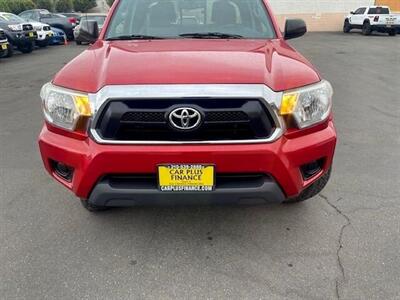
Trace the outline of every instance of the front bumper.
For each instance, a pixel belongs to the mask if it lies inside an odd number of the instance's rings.
[[[75,193],[79,198],[88,199],[93,203],[103,204],[112,200],[120,206],[123,202],[124,206],[153,200],[157,202],[184,198],[188,201],[201,201],[212,202],[219,199],[224,202],[230,199],[236,202],[258,198],[268,201],[281,202],[286,198],[291,198],[296,196],[326,173],[331,168],[336,142],[336,132],[333,124],[331,120],[323,129],[305,135],[289,138],[284,136],[272,143],[260,144],[212,145],[99,145],[90,138],[80,140],[55,133],[44,126],[39,137],[39,144],[42,157],[47,171],[57,180]],[[174,164],[215,164],[217,174],[265,174],[269,179],[253,187],[243,187],[239,186],[218,190],[208,193],[196,194],[190,193],[176,194],[161,193],[155,186],[145,189],[119,185],[117,189],[106,179],[108,175],[156,174],[157,164]],[[321,158],[324,162],[321,171],[309,180],[304,180],[299,167]],[[71,182],[67,182],[58,176],[53,169],[51,161],[61,162],[75,170]]]
[[[37,34],[37,41],[41,42],[44,41],[48,41],[53,38],[53,33],[50,31],[38,31]]]
[[[286,198],[282,190],[276,182],[270,176],[257,177],[247,182],[238,180],[235,185],[235,181],[222,184],[218,184],[214,191],[205,193],[186,192],[180,193],[166,192],[162,192],[158,190],[154,180],[150,180],[146,182],[140,181],[129,181],[129,178],[120,177],[124,180],[117,180],[107,177],[101,179],[96,185],[87,200],[93,205],[100,206],[120,207],[137,205],[141,206],[146,205],[183,205],[220,204],[227,204],[231,203],[240,204],[258,204],[268,202],[282,203]]]
[[[51,45],[60,44],[64,44],[66,39],[68,38],[63,34],[64,35],[58,35],[56,32],[56,35],[55,33],[49,41],[50,46]]]
[[[392,30],[396,30],[400,29],[400,25],[396,24],[394,24],[389,26],[387,25],[372,25],[372,30],[383,32],[387,32]]]
[[[5,54],[8,50],[9,45],[7,41],[0,41],[0,57]]]
[[[27,44],[34,43],[37,38],[37,34],[36,31],[21,31],[15,32],[8,31],[7,34],[8,39],[11,44],[17,47],[23,47],[27,45]]]

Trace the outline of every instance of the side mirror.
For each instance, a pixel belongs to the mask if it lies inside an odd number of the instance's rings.
[[[307,27],[305,22],[301,19],[289,19],[287,20],[286,20],[284,36],[285,41],[286,40],[293,39],[304,35],[307,31]]]
[[[351,11],[350,14],[354,15],[355,14],[354,11]]]
[[[88,20],[90,21],[85,21],[80,24],[80,28],[79,35],[84,39],[91,43],[93,43],[98,39],[99,35],[99,27],[97,21],[92,21]]]

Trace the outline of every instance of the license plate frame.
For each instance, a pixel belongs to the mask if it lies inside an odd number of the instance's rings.
[[[161,164],[157,166],[157,171],[158,187],[161,192],[173,192],[177,193],[182,192],[211,192],[215,190],[216,178],[215,165],[211,164],[172,164]]]

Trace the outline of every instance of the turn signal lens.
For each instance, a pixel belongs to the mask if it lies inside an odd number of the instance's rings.
[[[285,115],[292,114],[294,111],[295,110],[298,99],[299,94],[297,93],[292,93],[290,94],[285,94],[283,95],[281,107],[280,112],[281,115]]]
[[[85,129],[88,120],[92,115],[92,111],[90,101],[88,95],[78,91],[74,91],[55,86],[50,83],[44,85],[41,91],[41,95],[43,106],[43,110],[46,120],[50,123],[61,128],[72,131]]]
[[[74,100],[76,109],[78,113],[82,116],[90,117],[92,115],[91,110],[91,108],[88,96],[74,96]]]
[[[292,116],[297,125],[298,128],[303,129],[325,121],[329,116],[331,112],[333,91],[332,87],[328,81],[322,80],[321,82],[295,90],[284,92],[282,98],[280,112],[282,116],[288,115]]]

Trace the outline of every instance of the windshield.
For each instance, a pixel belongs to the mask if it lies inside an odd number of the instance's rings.
[[[265,6],[262,0],[147,0],[121,0],[112,18],[106,34],[106,39],[115,39],[141,38],[231,38],[241,38],[270,39],[275,37],[275,32]]]
[[[22,23],[26,21],[24,20],[18,16],[13,14],[8,13],[4,13],[0,15],[0,19],[2,19],[6,21],[13,22],[20,22]]]
[[[85,16],[81,18],[81,23],[88,21],[96,21],[100,27],[101,26],[104,24],[106,17],[104,16]]]

